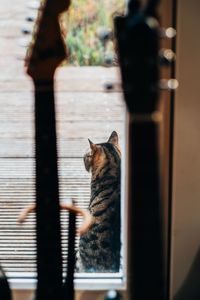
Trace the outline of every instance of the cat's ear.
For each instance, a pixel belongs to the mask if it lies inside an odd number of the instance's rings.
[[[95,151],[97,147],[96,146],[90,139],[88,139],[90,146],[91,150]]]
[[[118,135],[116,131],[113,131],[111,135],[108,140],[108,143],[111,143],[115,145],[118,145]]]

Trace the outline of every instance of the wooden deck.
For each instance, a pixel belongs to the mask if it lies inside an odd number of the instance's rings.
[[[21,227],[15,223],[20,210],[26,205],[34,201],[34,110],[33,87],[31,81],[25,74],[22,59],[25,54],[25,48],[19,47],[19,41],[23,37],[20,32],[28,13],[27,0],[17,0],[13,2],[2,0],[0,11],[2,17],[0,21],[0,51],[1,55],[0,66],[0,122],[0,227],[0,262],[9,274],[17,273],[34,271],[35,267],[34,216],[30,216],[27,222]],[[88,138],[95,142],[106,141],[112,131],[116,129],[122,141],[124,133],[125,108],[118,86],[118,72],[117,68],[89,67],[65,67],[58,70],[56,77],[56,96],[57,130],[59,157],[60,191],[62,200],[74,197],[84,208],[89,200],[89,175],[83,167],[82,157],[88,146]],[[105,85],[110,82],[115,84],[116,89],[110,92],[106,92]]]

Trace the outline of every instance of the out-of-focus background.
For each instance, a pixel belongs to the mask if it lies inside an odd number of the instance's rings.
[[[117,14],[124,14],[125,2],[124,0],[112,0],[108,1],[104,0],[73,0],[69,12],[63,17],[66,28],[66,41],[69,53],[68,63],[74,65],[80,66],[85,65],[94,65],[115,64],[116,60],[115,43],[112,38],[113,36],[113,16]]]
[[[121,93],[119,88],[108,92],[105,86],[114,86],[119,87],[119,80],[118,69],[112,65],[116,63],[114,50],[115,46],[112,39],[112,23],[108,16],[121,9],[124,1],[92,1],[74,0],[69,15],[63,15],[69,54],[68,62],[56,73],[56,98],[58,133],[59,159],[61,182],[61,199],[74,196],[85,201],[89,200],[89,176],[85,171],[82,164],[82,156],[88,145],[86,141],[88,137],[95,142],[105,141],[112,130],[117,130],[123,144],[125,113],[125,108]],[[15,224],[20,209],[34,200],[34,133],[33,116],[34,112],[33,87],[32,83],[25,73],[24,66],[24,58],[31,35],[26,33],[22,34],[23,29],[31,28],[34,22],[26,21],[27,17],[34,19],[36,14],[37,1],[17,0],[1,0],[0,13],[0,71],[0,171],[0,262],[8,273],[15,273],[16,277],[22,272],[35,271],[34,216],[30,217],[27,223],[21,227]],[[199,153],[200,147],[199,137],[200,127],[199,117],[200,105],[199,97],[200,93],[199,75],[200,65],[200,43],[199,36],[200,20],[199,16],[200,8],[200,0],[177,0],[177,47],[176,76],[179,81],[179,86],[175,98],[175,108],[173,168],[173,194],[171,276],[171,299],[181,287],[188,275],[199,251],[200,213],[200,186],[199,181],[200,159]],[[18,287],[14,292],[14,299],[32,299],[34,292],[27,286]],[[77,299],[94,299],[94,294],[83,292],[78,294]],[[169,4],[173,1],[163,0],[165,9],[160,12],[165,16],[169,15]],[[96,299],[102,299],[103,295],[99,296],[98,290],[95,295]],[[111,68],[101,67],[108,64]],[[165,26],[172,26],[169,21]],[[109,14],[105,14],[110,8]],[[80,68],[76,66],[85,66]]]

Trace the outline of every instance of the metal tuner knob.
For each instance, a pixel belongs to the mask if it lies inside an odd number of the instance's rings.
[[[176,79],[170,78],[172,79],[161,79],[159,83],[159,86],[161,90],[176,90],[178,88],[179,84],[178,80]]]
[[[170,49],[166,49],[164,48],[159,51],[159,56],[160,64],[164,66],[170,66],[174,61],[175,63],[176,58],[176,54]]]
[[[172,27],[167,27],[169,28],[161,28],[160,33],[160,37],[162,38],[166,38],[171,39],[175,37],[176,35],[176,29]]]
[[[119,292],[115,290],[109,290],[106,294],[104,300],[122,300],[122,298]]]

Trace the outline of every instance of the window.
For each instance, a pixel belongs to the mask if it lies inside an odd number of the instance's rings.
[[[111,82],[116,81],[116,69],[92,68],[68,68],[59,69],[57,85],[57,123],[59,158],[60,190],[61,200],[68,200],[74,198],[80,206],[87,208],[90,197],[90,174],[86,172],[83,163],[83,155],[88,145],[88,137],[97,143],[106,141],[113,129],[118,132],[122,149],[122,155],[124,161],[125,107],[120,92],[104,93],[104,85],[107,81]],[[21,209],[25,206],[34,202],[34,181],[33,124],[33,99],[30,93],[20,91],[11,95],[8,91],[4,108],[0,113],[5,125],[4,131],[1,135],[2,144],[1,151],[1,181],[0,241],[0,252],[1,262],[10,277],[15,278],[33,278],[35,271],[35,235],[34,230],[35,218],[33,213],[23,225],[16,225],[16,219]],[[122,277],[122,271],[118,274],[95,274],[77,274],[77,278],[86,279],[91,276],[100,280],[105,277],[118,280]],[[124,193],[122,193],[122,212],[124,215]],[[67,218],[66,213],[62,213],[63,224]],[[73,89],[74,83],[77,87],[75,91]],[[84,85],[89,85],[85,91]]]
[[[91,67],[84,67],[80,68],[69,66],[60,69],[57,75],[56,94],[57,125],[59,160],[60,200],[67,200],[73,197],[81,207],[87,207],[90,196],[90,176],[84,168],[82,157],[88,147],[88,137],[95,143],[105,142],[113,130],[118,131],[122,153],[122,194],[121,198],[122,208],[122,266],[119,273],[97,274],[76,274],[77,288],[91,288],[88,279],[94,279],[93,289],[106,289],[110,287],[118,287],[124,285],[126,243],[125,239],[126,233],[124,220],[126,206],[125,201],[125,166],[125,132],[126,116],[125,105],[118,87],[119,79],[117,75],[117,68]],[[13,55],[12,51],[5,52],[5,60],[7,67],[9,64],[9,72],[2,73],[1,82],[2,90],[0,95],[1,103],[0,117],[1,121],[0,132],[0,162],[1,166],[0,185],[0,262],[4,268],[14,288],[32,288],[35,284],[35,233],[34,229],[35,221],[34,214],[30,215],[24,225],[17,225],[16,220],[22,208],[34,202],[34,178],[35,174],[34,165],[34,113],[32,89],[32,84],[24,72],[23,68],[24,48],[20,48],[14,32],[9,34],[15,38],[11,39],[5,36],[4,41],[18,55]],[[63,227],[67,218],[66,214],[62,213]],[[106,88],[113,84],[116,89],[110,90]],[[22,25],[21,22],[17,28],[19,33]],[[16,20],[13,20],[13,26],[16,26]],[[64,246],[67,237],[62,240]],[[14,8],[9,9],[14,12]],[[23,14],[26,15],[24,8]]]

